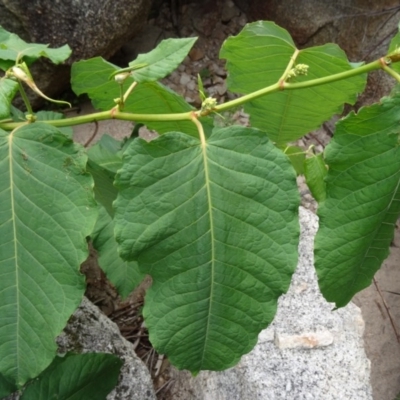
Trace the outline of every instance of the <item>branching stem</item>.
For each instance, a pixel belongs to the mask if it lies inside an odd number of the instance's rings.
[[[382,66],[382,69],[390,75],[395,79],[396,79],[396,81],[400,83],[400,75],[395,71],[393,69],[386,65]]]
[[[384,70],[400,82],[400,75],[386,65],[382,65],[381,60],[377,60],[351,70],[321,78],[313,79],[302,82],[292,83],[280,80],[274,84],[220,105],[216,105],[212,110],[216,112],[222,112],[263,96],[269,94],[282,90],[294,90],[314,87],[349,78],[375,70],[382,69]],[[172,121],[193,120],[193,115],[197,117],[205,116],[211,112],[207,111],[198,111],[194,115],[192,111],[183,113],[169,114],[143,114],[125,113],[115,109],[107,111],[99,112],[87,115],[60,120],[42,121],[53,126],[60,127],[71,126],[94,122],[103,120],[114,119],[139,122]],[[12,130],[22,124],[19,122],[0,122],[0,128],[8,131]],[[31,108],[26,96],[25,91],[21,88],[21,94],[30,113],[32,113]],[[296,52],[292,58],[282,77],[290,70],[294,63],[296,58]],[[124,96],[124,102],[127,99],[136,85],[134,83],[129,87]],[[387,57],[393,62],[400,61],[400,57]]]

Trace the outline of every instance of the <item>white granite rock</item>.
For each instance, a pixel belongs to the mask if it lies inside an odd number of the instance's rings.
[[[301,239],[299,247],[299,264],[288,293],[281,297],[275,321],[265,330],[260,333],[258,343],[252,352],[244,356],[237,366],[223,372],[214,372],[204,371],[194,378],[187,372],[175,371],[176,384],[173,389],[173,400],[357,400],[372,400],[372,392],[369,379],[370,373],[370,363],[365,354],[362,337],[364,328],[364,323],[359,308],[352,304],[333,312],[334,305],[326,302],[320,293],[313,265],[313,239],[317,229],[317,216],[301,207],[300,211]]]

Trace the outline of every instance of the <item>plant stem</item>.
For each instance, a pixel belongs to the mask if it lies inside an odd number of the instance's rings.
[[[198,119],[198,115],[194,112],[191,113],[191,118],[192,122],[196,125],[202,145],[205,149],[206,144],[206,140],[203,127],[199,120]]]
[[[384,65],[383,67],[382,65],[382,69],[394,78],[398,82],[400,82],[400,75],[398,73],[388,66]]]
[[[136,80],[135,82],[132,83],[125,93],[122,98],[123,102],[123,104],[125,104],[129,96],[132,92],[136,86],[137,84]]]
[[[29,100],[27,96],[26,92],[21,81],[18,78],[19,89],[21,96],[27,109],[28,113],[29,114],[33,115],[34,114]]]
[[[280,90],[293,90],[317,86],[348,78],[382,68],[382,63],[378,60],[377,60],[360,67],[355,68],[351,70],[324,77],[296,83],[278,82],[265,88],[259,90],[243,96],[239,98],[217,106],[213,110],[220,112],[243,104],[247,102],[270,93],[276,92]]]
[[[349,78],[375,70],[382,69],[393,76],[394,71],[390,68],[386,69],[381,60],[377,60],[365,65],[343,72],[325,77],[305,81],[296,83],[291,83],[279,81],[274,84],[220,105],[215,106],[212,111],[208,110],[201,112],[199,111],[195,114],[200,117],[205,116],[213,112],[221,112],[241,105],[262,96],[282,90],[293,90],[307,88],[321,85]],[[193,116],[192,111],[182,113],[170,114],[137,114],[121,112],[114,108],[108,111],[100,112],[87,115],[60,120],[42,121],[56,127],[73,126],[97,121],[113,119],[139,122],[170,121],[192,120]],[[4,123],[0,122],[0,128],[6,130],[13,130],[21,124],[20,122]],[[25,93],[22,88],[21,93],[27,106],[29,112],[32,113],[30,105]],[[124,100],[128,96],[135,86],[133,85],[125,93]],[[391,62],[400,61],[397,58]],[[19,81],[20,87],[22,86]]]
[[[191,120],[192,111],[183,113],[169,114],[137,114],[120,112],[114,108],[113,109],[106,111],[94,113],[77,117],[67,118],[69,119],[39,121],[57,127],[65,127],[85,124],[99,121],[112,119],[130,121],[138,122],[171,121]],[[0,128],[7,131],[12,130],[22,124],[19,122],[13,122],[11,123],[1,123]]]

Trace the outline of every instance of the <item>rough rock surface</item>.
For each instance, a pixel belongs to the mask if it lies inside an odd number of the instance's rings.
[[[272,400],[289,399],[304,400],[308,399],[341,400],[372,400],[371,387],[369,381],[370,363],[365,354],[362,339],[364,324],[359,307],[352,304],[333,312],[333,305],[325,301],[319,291],[313,266],[313,238],[317,229],[317,216],[301,207],[300,217],[301,225],[300,257],[297,271],[294,276],[289,292],[280,299],[276,318],[271,326],[260,333],[258,343],[251,353],[243,357],[239,364],[235,367],[223,372],[202,372],[194,379],[189,373],[175,371],[176,379],[172,399],[177,400],[220,400],[265,399]]]
[[[57,339],[58,348],[59,353],[64,353],[69,351],[73,351],[81,353],[94,352],[102,352],[115,354],[121,357],[124,361],[117,387],[107,396],[107,400],[129,400],[133,399],[142,400],[156,400],[150,375],[145,365],[136,355],[132,345],[122,337],[117,326],[111,321],[94,305],[88,300],[84,298],[80,306],[70,319],[62,334]]]
[[[29,0],[0,0],[0,25],[6,29],[21,36],[25,41],[50,44],[51,47],[58,47],[68,43],[73,52],[66,64],[82,59],[86,59],[96,56],[110,57],[128,40],[138,32],[146,21],[152,1],[138,0],[129,0],[119,1],[107,0],[63,1]],[[69,69],[64,66],[57,67],[45,62],[38,62],[32,72],[38,86],[42,91],[50,96],[66,88],[69,81]]]

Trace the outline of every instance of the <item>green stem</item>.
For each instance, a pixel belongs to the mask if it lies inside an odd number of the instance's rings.
[[[33,115],[34,113],[27,95],[22,83],[20,80],[18,80],[19,88],[20,93],[25,105],[27,109],[28,114]]]
[[[383,64],[382,69],[394,78],[398,82],[400,82],[400,75],[395,71],[391,68],[386,65],[384,65]]]
[[[317,86],[348,78],[382,68],[381,60],[377,60],[357,68],[325,77],[305,81],[296,83],[278,82],[265,88],[256,91],[215,107],[214,111],[220,112],[235,107],[242,105],[247,102],[271,93],[281,90],[293,90]]]
[[[289,73],[291,69],[292,69],[297,57],[300,52],[300,50],[296,49],[290,60],[290,61],[287,66],[285,71],[279,80],[279,82],[282,82],[286,80]]]
[[[265,95],[282,90],[293,90],[307,88],[321,85],[345,79],[375,70],[380,69],[386,70],[381,60],[377,60],[365,65],[343,72],[325,77],[296,83],[291,83],[279,81],[274,84],[223,104],[215,106],[213,110],[197,111],[196,114],[198,117],[205,116],[213,112],[221,112],[244,104],[245,103]],[[112,108],[112,110],[95,113],[88,115],[59,120],[42,121],[56,127],[73,126],[97,121],[113,119],[140,122],[153,122],[192,120],[193,111],[183,113],[171,114],[140,114],[124,113]],[[0,128],[6,130],[13,130],[22,123],[14,122],[12,123],[0,123]],[[393,70],[385,71],[392,74]],[[125,95],[129,94],[130,87]]]
[[[122,98],[123,100],[123,104],[125,104],[129,96],[137,85],[137,83],[136,81],[132,83],[125,93]]]
[[[97,121],[109,120],[113,119],[138,122],[173,121],[191,120],[192,111],[183,113],[171,114],[137,114],[121,112],[115,109],[112,109],[108,111],[94,113],[77,117],[67,118],[69,119],[39,121],[57,127],[66,127],[90,123]],[[12,130],[22,124],[19,122],[13,122],[11,123],[1,123],[0,128],[7,131]]]

